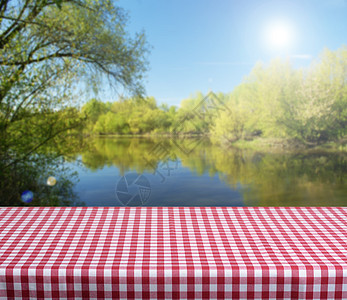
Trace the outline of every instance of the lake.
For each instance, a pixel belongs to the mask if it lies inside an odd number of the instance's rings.
[[[88,206],[343,206],[347,206],[346,153],[341,152],[331,153],[266,153],[260,151],[221,147],[210,142],[206,137],[181,139],[173,138],[138,138],[119,137],[115,138],[96,138],[88,140],[87,147],[80,151],[75,162],[70,162],[69,166],[78,173],[79,181],[74,188],[81,202]]]

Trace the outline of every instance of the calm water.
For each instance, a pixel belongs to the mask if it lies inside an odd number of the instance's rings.
[[[197,139],[173,140],[169,138],[154,139],[150,138],[101,138],[90,140],[88,147],[80,152],[76,161],[70,165],[78,172],[80,181],[76,184],[75,189],[80,199],[87,206],[347,206],[346,153],[318,153],[274,154],[234,149],[224,149],[211,143],[206,139]]]

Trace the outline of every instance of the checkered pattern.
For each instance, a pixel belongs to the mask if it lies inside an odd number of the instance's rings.
[[[61,299],[79,298],[88,299],[248,299],[347,299],[347,208],[277,208],[187,207],[183,208],[165,207],[142,207],[38,208],[8,208],[0,208],[0,298]]]

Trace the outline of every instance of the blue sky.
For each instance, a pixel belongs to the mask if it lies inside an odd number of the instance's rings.
[[[292,63],[295,67],[306,66],[317,57],[324,47],[334,50],[347,43],[347,0],[293,0],[289,1],[257,0],[119,0],[117,4],[128,11],[130,19],[128,29],[132,33],[144,30],[152,47],[149,59],[150,67],[145,83],[147,96],[154,96],[159,103],[165,102],[171,105],[178,105],[180,101],[199,91],[206,93],[210,90],[225,92],[229,92],[243,80],[257,61],[269,62],[274,57],[290,57]],[[291,31],[291,41],[284,47],[270,46],[268,39],[270,29],[281,23],[286,25]],[[118,100],[115,95],[106,100]]]

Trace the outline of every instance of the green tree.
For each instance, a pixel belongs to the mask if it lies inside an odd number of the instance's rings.
[[[292,69],[289,61],[281,61],[279,58],[271,61],[267,67],[261,63],[256,64],[247,79],[250,89],[250,105],[253,111],[251,117],[256,119],[257,121],[256,127],[260,130],[265,137],[286,137],[286,128],[282,121],[285,110],[282,104],[283,100],[291,100],[296,88],[295,84],[297,76],[296,72]]]
[[[222,110],[211,126],[211,132],[214,137],[217,137],[224,142],[234,142],[261,132],[260,127],[258,124],[260,118],[256,111],[256,107],[252,93],[252,84],[244,83],[234,89],[233,93],[218,96],[226,105],[227,109]]]
[[[245,129],[245,124],[247,120],[248,115],[246,110],[241,106],[232,105],[229,111],[223,111],[220,116],[217,120],[211,131],[213,135],[217,136],[224,141],[230,142],[234,142],[244,137]]]
[[[273,60],[267,67],[260,63],[255,66],[245,82],[240,85],[229,95],[220,95],[229,108],[228,112],[223,112],[220,117],[216,119],[214,124],[210,121],[212,134],[227,141],[231,142],[257,134],[261,134],[265,137],[277,137],[289,139],[295,139],[306,145],[313,146],[342,138],[347,134],[347,90],[346,86],[347,70],[347,51],[345,46],[336,51],[324,50],[319,61],[314,63],[307,69],[296,70],[291,67],[289,61]]]
[[[81,91],[81,82],[86,82],[88,86],[96,87],[105,76],[114,87],[121,85],[134,94],[143,93],[142,77],[147,65],[146,56],[148,52],[144,34],[140,33],[133,37],[129,36],[126,30],[127,17],[124,11],[108,0],[58,0],[54,1],[40,0],[29,1],[25,0],[16,1],[4,0],[0,2],[0,134],[1,144],[0,148],[1,190],[15,180],[8,180],[21,161],[27,160],[28,164],[21,164],[21,168],[30,168],[29,161],[42,146],[50,142],[65,141],[67,131],[80,126],[82,120],[76,110],[67,111],[66,107],[73,105]]]
[[[211,115],[208,111],[208,107],[204,101],[205,95],[199,92],[187,99],[182,100],[174,121],[172,126],[175,132],[182,134],[207,134],[209,129],[209,124],[212,120]]]
[[[281,99],[285,113],[283,117],[283,122],[289,135],[297,138],[307,145],[315,145],[338,139],[346,135],[347,115],[347,90],[346,86],[347,70],[347,47],[343,47],[336,51],[324,50],[318,62],[314,62],[310,68],[301,76],[301,80],[296,84],[292,98]]]
[[[92,99],[89,101],[84,105],[83,106],[81,110],[82,116],[86,117],[86,126],[84,131],[88,132],[86,133],[91,133],[95,124],[97,121],[100,115],[105,114],[108,110],[109,112],[111,104],[107,104],[103,102],[99,101],[95,99]]]

